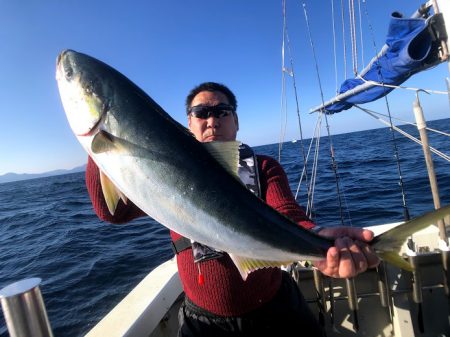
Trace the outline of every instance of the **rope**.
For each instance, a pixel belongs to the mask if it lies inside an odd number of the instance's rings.
[[[315,150],[314,155],[312,173],[313,171],[313,176],[311,179],[310,186],[309,188],[311,192],[311,197],[307,205],[306,212],[306,213],[310,218],[313,216],[314,202],[315,189],[317,173],[318,163],[320,144],[320,132],[321,128],[322,116],[320,116],[320,120],[315,131]],[[319,114],[322,115],[322,114],[322,113]]]
[[[294,68],[290,46],[289,38],[287,35],[288,48],[290,56],[290,60],[292,73],[293,84],[296,104],[296,108],[300,137],[300,145],[301,151],[303,158],[304,167],[303,171],[305,172],[305,182],[308,187],[308,178],[307,165],[306,166],[307,161],[306,157],[302,127],[300,112],[298,95],[297,90]],[[307,190],[308,200],[309,200],[311,196],[310,189],[308,188]]]
[[[349,8],[350,28],[351,48],[352,52],[352,56],[353,74],[356,76],[358,72],[357,49],[356,46],[356,24],[355,19],[354,4],[354,0],[349,0]]]
[[[308,201],[310,197],[310,190],[308,186],[308,175],[306,163],[307,163],[307,158],[305,153],[304,142],[300,112],[298,95],[295,76],[294,67],[287,25],[286,23],[286,19],[285,0],[283,0],[283,16],[284,28],[283,51],[283,77],[283,82],[282,89],[284,97],[286,96],[285,89],[286,91],[286,86],[284,74],[287,70],[284,68],[285,60],[285,45],[287,45],[290,63],[291,68],[288,74],[292,78],[296,105],[296,109],[299,129],[300,137],[300,146],[303,159],[304,166],[303,171],[305,175],[305,183],[306,181]],[[287,107],[287,100],[285,97],[284,100],[286,109]],[[279,157],[281,157],[281,147],[279,147]],[[287,123],[287,109],[286,110],[286,125]]]
[[[344,67],[344,78],[347,78],[347,65],[346,58],[347,60],[346,49],[346,42],[345,35],[346,37],[345,30],[345,24],[344,7],[343,0],[341,0],[341,19],[342,31],[343,49]]]
[[[324,100],[324,96],[320,77],[318,63],[316,54],[314,44],[312,39],[310,27],[305,3],[303,3],[304,14],[306,23],[309,40],[311,48],[313,55],[315,65],[316,75],[317,76],[320,93],[322,103],[323,105]]]
[[[313,144],[315,139],[320,139],[321,116],[320,113],[317,119],[315,128],[314,133],[314,137],[311,139],[307,154],[305,163],[300,177],[295,196],[296,201],[297,199],[303,179],[306,172],[306,168],[309,161],[309,158]],[[315,153],[314,157],[310,183],[306,183],[307,185],[308,197],[306,214],[311,218],[311,214],[309,214],[308,210],[312,209],[314,192],[312,192],[314,189],[317,170],[317,163],[318,157]],[[319,135],[319,137],[316,136]]]
[[[382,115],[380,116],[388,117],[388,115],[361,107],[357,105],[354,106],[365,112],[367,111],[377,115]],[[426,130],[439,134],[450,137],[450,134],[442,131],[431,128],[427,126],[426,129]],[[392,119],[398,120],[404,124],[406,124],[417,127],[417,125],[418,124],[403,120],[399,118],[392,117]]]
[[[394,126],[392,122],[392,119],[388,100],[386,96],[384,97],[389,117],[390,128],[392,137],[394,152],[394,156],[396,159],[397,167],[399,178],[399,183],[401,191],[403,208],[404,208],[404,216],[406,222],[410,219],[409,212],[406,202],[406,195],[404,185],[402,172],[400,162],[400,158],[396,139],[395,134],[393,131],[394,130]]]
[[[363,65],[365,64],[364,57],[364,48],[363,37],[362,22],[361,5],[360,0],[358,0],[358,5],[359,23],[360,37],[361,55],[361,64]],[[363,0],[364,2],[366,1],[364,0]]]
[[[331,0],[332,19],[333,35],[333,50],[334,60],[335,80],[335,91],[337,95],[339,91],[338,88],[338,81],[337,62],[336,42],[336,36],[335,17],[334,4],[334,0]]]
[[[282,145],[284,140],[287,122],[287,102],[286,97],[285,78],[285,74],[286,70],[285,65],[285,49],[286,29],[287,31],[286,23],[285,0],[283,0],[282,3],[283,27],[282,48],[282,82],[281,87],[280,119],[281,117],[280,126],[280,136],[278,148],[278,161],[281,162],[281,155]],[[283,116],[284,118],[284,124],[283,121]]]
[[[383,115],[381,114],[358,106],[354,106],[356,107],[379,121],[383,124],[390,126],[389,122],[375,115],[376,114],[378,114]],[[422,145],[422,141],[419,139],[409,134],[403,130],[393,125],[392,128],[407,138],[417,143],[418,144]],[[450,156],[440,151],[433,147],[429,146],[430,150],[437,155],[447,161],[450,162]],[[409,124],[417,126],[416,124],[412,123],[407,123]],[[444,134],[448,136],[450,136],[449,134],[443,133]],[[436,131],[438,130],[428,129],[431,130]]]
[[[325,113],[325,120],[327,132],[328,137],[330,146],[330,154],[332,165],[333,171],[335,175],[336,186],[339,205],[340,216],[342,225],[344,225],[344,220],[343,216],[342,207],[341,193],[339,183],[339,177],[337,173],[337,166],[336,161],[334,155],[334,151],[332,139],[329,126],[328,121],[327,115]],[[322,104],[324,103],[324,98],[323,91],[320,78],[318,64],[315,50],[314,45],[311,34],[311,30],[310,27],[305,3],[303,3],[304,14],[310,43],[315,62],[316,74],[318,79],[321,96]]]
[[[405,221],[408,221],[410,218],[408,208],[406,202],[406,196],[403,179],[398,150],[394,131],[393,126],[389,103],[387,96],[384,96],[384,98],[388,113],[393,144],[394,156],[396,159],[397,169],[399,177],[399,185],[401,193],[402,199],[402,203],[404,214]],[[367,6],[365,6],[365,14],[369,25],[369,29],[371,36],[374,49],[374,54],[377,55],[378,53],[373,31],[373,30],[367,9]],[[378,74],[382,83],[384,81],[380,72]],[[374,61],[377,62],[377,60]]]
[[[372,85],[385,87],[397,89],[411,90],[416,92],[420,90],[430,94],[440,94],[447,95],[450,93],[447,91],[441,91],[429,89],[425,89],[419,88],[409,87],[394,85],[386,84],[370,80],[365,79],[359,75],[356,77],[366,83],[372,84]]]

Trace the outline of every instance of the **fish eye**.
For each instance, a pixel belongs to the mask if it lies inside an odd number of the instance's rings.
[[[64,74],[67,79],[70,79],[73,75],[73,71],[72,67],[68,66],[67,66],[65,67],[64,68]]]

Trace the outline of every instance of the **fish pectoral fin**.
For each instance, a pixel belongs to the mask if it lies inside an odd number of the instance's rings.
[[[213,157],[230,173],[236,177],[238,177],[239,151],[240,141],[215,141],[213,142],[207,142],[202,144]]]
[[[414,269],[412,265],[406,260],[396,252],[392,251],[388,252],[382,252],[378,253],[378,256],[383,260],[401,269],[412,272]]]
[[[103,194],[109,211],[111,215],[114,215],[116,209],[118,204],[118,203],[121,198],[126,205],[127,203],[127,198],[112,182],[103,172],[100,172],[100,180]]]
[[[229,254],[230,257],[240,273],[241,277],[245,281],[249,274],[254,271],[259,269],[271,267],[280,267],[283,265],[287,265],[293,262],[291,261],[285,261],[287,262],[279,261],[271,261],[257,260],[245,257],[238,256],[233,254]]]
[[[119,138],[101,129],[93,138],[91,145],[91,149],[94,154],[102,153],[114,150],[123,150],[126,146],[126,142]]]

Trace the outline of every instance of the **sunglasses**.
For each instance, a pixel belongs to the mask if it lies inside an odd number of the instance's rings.
[[[188,111],[188,113],[192,115],[194,117],[202,119],[207,119],[212,116],[216,117],[214,118],[219,118],[227,116],[234,112],[234,108],[230,105],[222,103],[215,106],[211,106],[199,105],[191,107]]]

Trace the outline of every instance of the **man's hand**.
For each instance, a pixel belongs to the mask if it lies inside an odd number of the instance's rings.
[[[348,227],[342,226],[340,227],[329,227],[321,230],[317,235],[335,239],[335,246],[329,248],[326,259],[314,262],[314,266],[318,268],[324,275],[337,278],[347,278],[352,277],[367,270],[367,268],[371,268],[376,267],[379,263],[379,259],[367,243],[372,240],[374,235],[372,231],[360,228]]]

